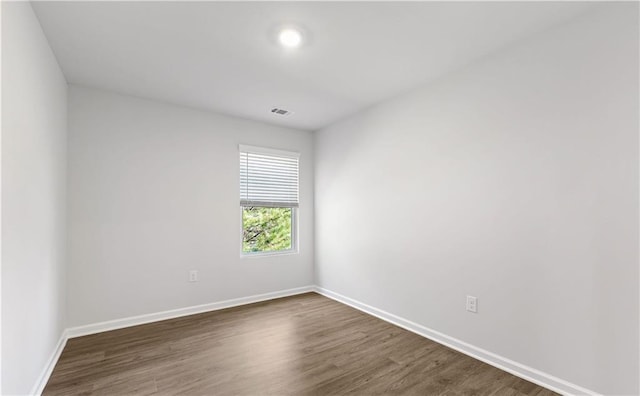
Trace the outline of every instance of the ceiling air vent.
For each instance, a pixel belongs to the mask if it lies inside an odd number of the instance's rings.
[[[274,114],[283,116],[287,116],[291,114],[292,114],[292,112],[284,109],[278,108],[274,108],[270,111]]]

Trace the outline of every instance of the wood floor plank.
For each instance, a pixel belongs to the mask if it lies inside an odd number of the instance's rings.
[[[547,396],[555,393],[386,322],[314,293],[300,295],[96,334],[69,340],[44,390],[44,396],[91,395],[371,395],[377,394],[458,396],[465,395],[506,396],[530,395]]]

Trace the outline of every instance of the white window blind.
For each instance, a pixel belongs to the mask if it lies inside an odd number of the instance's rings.
[[[240,205],[245,206],[286,207],[298,207],[298,190],[299,154],[291,152],[241,145],[240,150]]]

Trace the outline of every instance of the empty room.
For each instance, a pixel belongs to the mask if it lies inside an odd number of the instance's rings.
[[[5,395],[426,395],[459,396],[640,395],[640,3],[635,1],[281,1],[6,1],[1,1],[1,253],[0,394]]]

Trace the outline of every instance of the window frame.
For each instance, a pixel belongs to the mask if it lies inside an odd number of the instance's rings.
[[[252,205],[248,205],[241,202],[239,206],[240,226],[239,232],[240,236],[240,241],[239,246],[241,258],[251,258],[298,254],[299,252],[299,201],[300,157],[300,152],[288,151],[277,149],[239,144],[238,149],[239,155],[244,152],[286,157],[297,158],[298,162],[297,177],[297,201],[290,205],[284,204],[273,207],[287,208],[291,210],[291,248],[286,250],[268,251],[244,252],[244,215],[243,217],[244,208],[251,207],[270,207],[272,206],[258,204]]]
[[[240,254],[241,258],[251,258],[269,256],[288,255],[297,254],[299,253],[298,244],[298,207],[282,207],[284,208],[288,208],[292,210],[291,219],[291,248],[286,250],[268,251],[244,252],[244,220],[243,211],[245,207],[262,207],[260,206],[248,206],[240,205],[239,211],[240,219]]]

